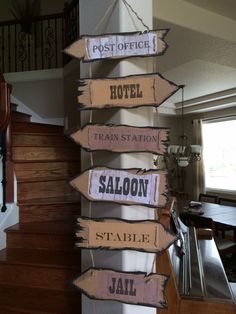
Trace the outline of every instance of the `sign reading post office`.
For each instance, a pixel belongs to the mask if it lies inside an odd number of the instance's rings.
[[[141,32],[135,32],[115,34],[107,34],[96,36],[83,36],[78,40],[65,49],[65,52],[70,55],[81,59],[85,62],[104,59],[118,59],[130,57],[141,56],[154,56],[163,55],[168,46],[164,39],[169,30],[164,28],[163,30],[155,30],[148,32],[143,33]]]

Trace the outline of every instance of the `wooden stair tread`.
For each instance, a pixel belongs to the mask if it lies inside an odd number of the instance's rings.
[[[30,131],[30,133],[59,133],[63,134],[64,131],[64,127],[62,126],[47,124],[32,122],[22,122],[14,121],[16,122],[12,123],[12,131],[13,133],[24,132],[24,133]]]
[[[11,114],[11,118],[13,122],[29,122],[31,119],[31,115],[26,113],[21,112],[13,110]]]
[[[80,159],[80,151],[79,147],[42,147],[26,146],[24,147],[12,147],[12,158],[14,162],[31,162],[36,161],[34,162],[40,161],[38,162],[47,161],[79,161]]]
[[[6,306],[2,307],[0,304],[0,314],[57,314],[59,313],[51,312],[50,312],[31,310],[30,311],[26,310],[19,309],[8,307],[4,307]]]
[[[80,261],[80,256],[79,251],[75,249],[70,252],[65,253],[60,251],[43,250],[37,249],[8,248],[0,251],[0,264],[11,264],[18,265],[16,264],[40,267],[66,268],[79,269]]]
[[[36,205],[55,204],[63,204],[78,203],[79,206],[80,204],[81,198],[78,192],[75,194],[58,196],[58,197],[39,198],[32,199],[21,201],[18,202],[19,205]]]
[[[66,234],[70,235],[74,233],[75,229],[75,223],[63,222],[45,222],[43,223],[39,222],[35,222],[33,223],[18,223],[12,226],[5,229],[6,232],[17,232],[24,233],[45,234],[55,234],[62,235]]]
[[[70,314],[79,313],[81,301],[80,300],[80,294],[76,291],[60,291],[49,289],[38,288],[0,284],[0,301],[1,307],[5,306],[12,310],[15,309],[22,311],[29,311],[29,313],[36,313],[39,308],[42,313],[63,314]]]
[[[45,135],[45,133],[13,133],[12,136],[12,145],[15,147],[30,146],[41,147],[45,147],[49,146],[49,147],[53,146],[66,147],[75,147],[76,145],[75,143],[63,134],[59,134],[55,133]]]

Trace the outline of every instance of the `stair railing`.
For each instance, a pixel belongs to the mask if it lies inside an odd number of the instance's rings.
[[[25,19],[12,20],[0,22],[0,71],[4,73],[58,68],[62,67],[71,59],[64,54],[62,50],[79,37],[79,0],[73,0],[70,4],[65,5],[64,12],[50,15],[29,18],[25,24]]]
[[[12,202],[14,198],[14,179],[13,168],[11,159],[10,126],[11,109],[10,108],[10,98],[11,86],[5,82],[4,76],[0,72],[0,143],[1,145],[0,152],[2,160],[2,201],[1,212],[5,212],[7,208],[6,205],[7,202]]]

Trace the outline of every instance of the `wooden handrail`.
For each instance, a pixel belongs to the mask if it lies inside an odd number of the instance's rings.
[[[11,153],[12,149],[11,144],[11,130],[10,132],[11,124],[11,115],[10,100],[11,86],[6,82],[2,73],[0,73],[0,128],[2,143],[1,142],[2,148],[1,146],[2,158],[2,175],[3,195],[1,211],[3,212],[7,210],[6,203],[13,202],[14,198],[14,173]]]
[[[10,89],[11,89],[10,85],[6,83],[4,77],[2,73],[0,73],[0,132],[5,131],[9,123],[10,119]]]

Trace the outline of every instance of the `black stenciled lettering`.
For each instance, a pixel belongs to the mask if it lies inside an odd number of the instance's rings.
[[[120,177],[115,177],[115,194],[121,195],[122,193],[122,188],[120,185],[119,187]]]
[[[146,197],[147,195],[147,189],[149,181],[148,179],[139,179],[139,189],[138,196],[142,197],[142,196]]]
[[[128,195],[130,190],[130,179],[129,178],[125,178],[123,182],[123,195]]]
[[[96,232],[96,240],[103,240],[103,235],[105,234],[98,232]]]
[[[117,285],[116,294],[120,294],[123,295],[124,293],[122,279],[120,278],[119,277]]]
[[[112,286],[109,287],[109,292],[113,294],[115,293],[115,288],[116,278],[112,278]]]
[[[131,181],[131,194],[132,196],[136,196],[138,191],[138,180],[135,178],[134,177]]]
[[[110,194],[114,194],[113,181],[113,177],[111,176],[109,176],[106,190],[106,193]]]
[[[105,187],[106,176],[100,176],[99,181],[100,184],[99,189],[99,193],[104,193],[105,191],[106,185]]]
[[[110,99],[117,99],[116,92],[116,86],[114,85],[110,85]]]

